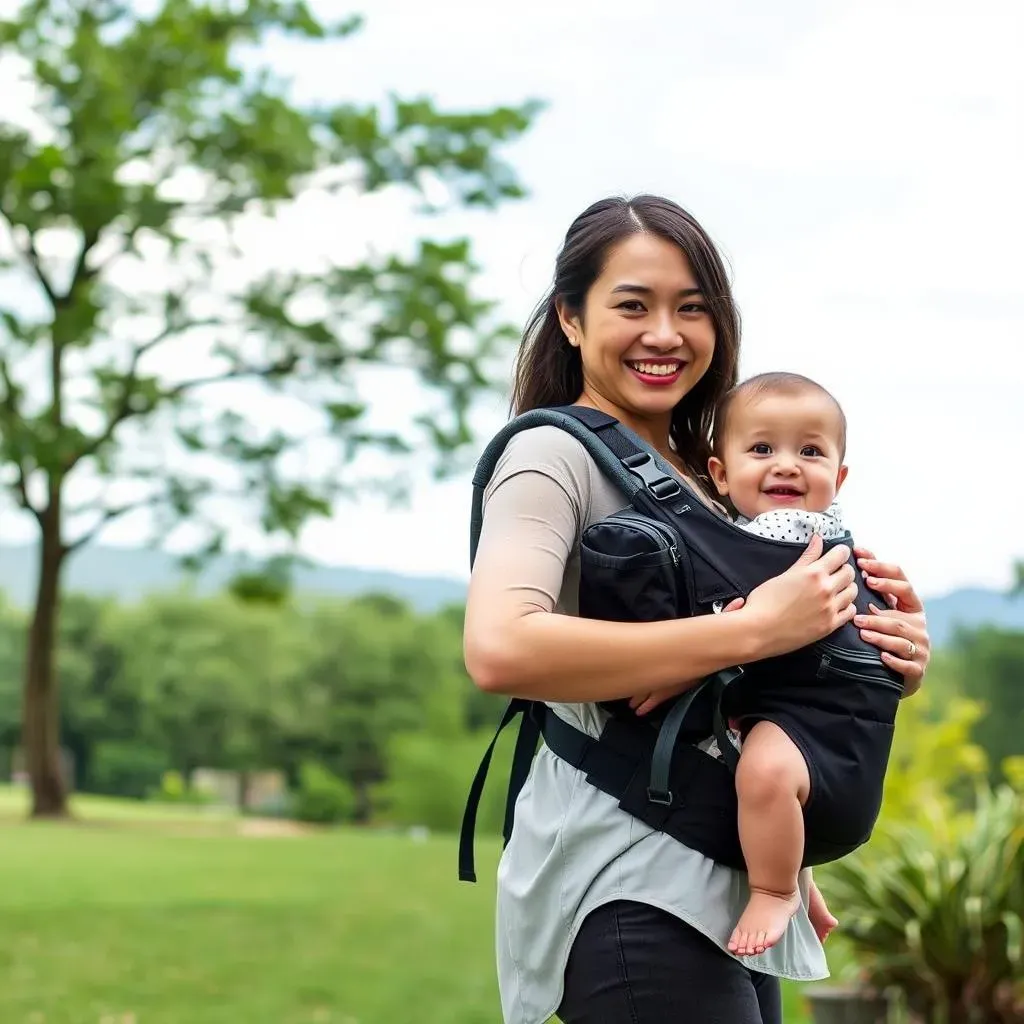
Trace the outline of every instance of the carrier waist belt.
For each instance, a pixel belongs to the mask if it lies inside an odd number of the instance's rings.
[[[652,828],[722,864],[741,870],[746,869],[738,835],[735,777],[727,764],[690,744],[681,742],[675,749],[667,793],[653,795],[650,787],[651,765],[658,733],[645,724],[634,724],[612,717],[597,740],[559,718],[550,708],[538,702],[528,712],[534,717],[546,745],[557,756],[585,774],[588,783],[617,799],[620,808]]]

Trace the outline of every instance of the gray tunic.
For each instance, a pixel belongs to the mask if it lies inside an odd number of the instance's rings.
[[[564,970],[572,940],[588,912],[611,900],[626,899],[654,905],[682,919],[723,948],[748,898],[746,875],[716,863],[621,811],[612,797],[587,784],[582,773],[560,759],[542,744],[516,805],[513,835],[499,863],[496,927],[498,977],[504,1024],[543,1024],[555,1011],[562,997]],[[484,559],[490,572],[502,572],[504,579],[487,581],[513,591],[525,602],[552,613],[578,614],[579,536],[587,525],[627,506],[623,495],[602,476],[579,441],[557,428],[545,426],[521,432],[510,441],[486,491],[480,556],[493,544],[507,557]],[[779,944],[759,956],[742,959],[753,970],[792,979],[817,980],[828,976],[824,953],[802,907]],[[600,734],[607,713],[594,703],[550,704],[557,715],[596,738]],[[806,876],[802,875],[800,889],[807,905]]]

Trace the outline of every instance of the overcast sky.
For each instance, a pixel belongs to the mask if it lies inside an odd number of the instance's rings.
[[[549,282],[553,256],[571,218],[603,194],[651,191],[669,195],[697,214],[729,258],[744,321],[743,376],[768,369],[793,369],[821,380],[844,404],[851,426],[844,508],[857,539],[904,565],[927,596],[967,584],[1006,585],[1011,560],[1024,554],[1017,518],[1024,510],[1024,59],[1024,15],[1019,0],[841,2],[734,0],[698,4],[648,0],[613,5],[584,0],[523,0],[498,6],[469,0],[375,0],[365,6],[366,28],[354,39],[314,51],[281,44],[266,52],[278,72],[293,75],[300,96],[336,99],[424,93],[458,109],[542,97],[549,105],[528,135],[508,152],[531,196],[492,214],[441,220],[438,235],[470,230],[486,270],[477,291],[500,299],[505,316],[520,324]],[[410,511],[390,512],[371,501],[338,507],[334,520],[309,527],[305,548],[322,561],[416,573],[466,576],[469,482],[462,477],[443,485],[419,484]],[[322,245],[335,252],[407,242],[412,224],[402,209],[373,201],[295,211],[253,242],[252,259]],[[375,395],[377,416],[397,415],[404,393],[382,386]],[[481,424],[496,429],[505,414],[497,399],[482,409]],[[348,10],[333,0],[313,5],[331,17]]]

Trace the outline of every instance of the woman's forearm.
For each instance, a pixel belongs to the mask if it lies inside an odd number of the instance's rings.
[[[468,616],[464,651],[467,670],[478,687],[489,692],[553,702],[592,702],[628,698],[691,679],[695,684],[706,675],[755,658],[757,630],[742,612],[654,622],[636,623],[601,621],[537,610],[506,622],[499,628],[476,627]]]

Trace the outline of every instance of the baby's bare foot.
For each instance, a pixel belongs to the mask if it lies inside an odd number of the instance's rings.
[[[789,893],[778,893],[752,888],[749,901],[728,943],[729,951],[740,956],[758,955],[777,943],[784,933],[789,921],[802,904],[797,889]]]
[[[829,910],[823,896],[813,880],[809,885],[809,896],[807,908],[809,919],[817,935],[819,941],[824,942],[831,932],[839,923]]]

